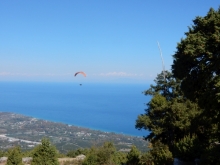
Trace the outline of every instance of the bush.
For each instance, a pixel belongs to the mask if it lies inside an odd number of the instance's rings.
[[[174,145],[174,149],[175,157],[176,157],[184,161],[194,161],[195,159],[200,157],[202,149],[202,145],[199,141],[196,135],[191,135],[193,136],[188,135],[183,138],[178,142],[177,141]]]
[[[8,154],[8,158],[7,163],[6,165],[23,165],[22,160],[22,155],[20,149],[20,147],[14,147],[13,149],[9,150]]]
[[[44,138],[41,142],[43,144],[38,145],[35,149],[34,147],[33,155],[32,158],[33,156],[33,160],[31,164],[32,165],[59,165],[57,155],[58,154],[56,148],[50,144],[49,140]]]
[[[172,154],[169,149],[167,145],[165,145],[158,141],[153,144],[153,149],[150,151],[149,151],[153,159],[153,163],[156,165],[172,165],[173,163],[173,158]]]

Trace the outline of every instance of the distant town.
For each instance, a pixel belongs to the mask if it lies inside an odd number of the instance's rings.
[[[58,150],[62,153],[66,153],[71,150],[75,150],[81,148],[89,148],[93,146],[101,146],[105,141],[113,142],[118,150],[121,151],[128,152],[133,144],[140,150],[143,151],[147,151],[148,142],[142,139],[144,137],[127,136],[129,135],[118,134],[111,132],[105,132],[94,130],[89,129],[66,124],[53,122],[45,120],[38,119],[17,114],[6,112],[0,112],[0,150],[6,150],[14,146],[19,145],[22,150],[29,150],[33,149],[36,145],[40,144],[42,138],[46,137],[50,139],[51,143],[55,145]]]

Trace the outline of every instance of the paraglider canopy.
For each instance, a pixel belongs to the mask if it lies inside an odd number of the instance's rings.
[[[79,74],[85,75],[83,76],[86,77],[86,74],[84,72],[80,71],[81,72],[77,72],[76,71],[75,76]]]

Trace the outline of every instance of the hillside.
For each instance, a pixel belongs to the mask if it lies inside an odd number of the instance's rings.
[[[147,142],[141,137],[137,137],[120,134],[109,132],[104,132],[70,125],[43,120],[12,113],[4,112],[0,112],[0,142],[1,150],[6,150],[16,145],[20,145],[22,150],[30,150],[34,148],[38,144],[39,144],[42,138],[45,137],[49,138],[51,142],[52,142],[61,153],[65,153],[69,151],[80,148],[89,148],[92,146],[101,146],[105,141],[109,141],[114,143],[117,149],[121,151],[129,151],[130,147],[133,145],[137,146],[138,150],[145,151],[147,150]]]

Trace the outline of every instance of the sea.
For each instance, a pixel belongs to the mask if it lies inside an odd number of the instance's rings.
[[[45,120],[64,123],[70,125],[88,128],[107,132],[111,132],[134,136],[145,136],[150,133],[146,130],[136,130],[135,125],[138,115],[145,113],[146,105],[150,100],[150,96],[143,95],[143,92],[149,88],[150,84],[123,84],[91,83],[80,84],[71,82],[45,82],[0,82],[0,112],[10,112]]]

